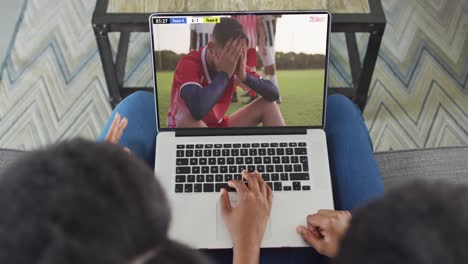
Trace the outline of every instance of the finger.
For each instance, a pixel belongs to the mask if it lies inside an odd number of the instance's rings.
[[[305,241],[314,248],[320,253],[322,253],[323,249],[323,240],[318,238],[311,233],[309,229],[303,226],[300,226],[296,228],[296,231],[301,235],[304,240]]]
[[[236,41],[236,39],[235,38],[231,38],[229,41],[229,45],[228,50],[229,50],[235,47]]]
[[[233,64],[238,64],[239,58],[239,53],[237,45],[237,40],[233,39],[229,48],[226,52],[228,54],[225,54],[226,58],[231,59]]]
[[[237,63],[239,61],[241,53],[239,49],[237,48],[239,47],[235,47],[231,50],[230,51],[230,56],[232,57],[233,61],[235,61]]]
[[[261,174],[256,172],[255,174],[254,172],[254,176],[257,177],[258,183],[259,183],[260,191],[264,196],[266,199],[267,193],[266,189],[267,185],[266,183],[265,183]]]
[[[326,226],[328,217],[320,214],[314,214],[312,215],[307,216],[307,223],[315,227],[320,227],[318,228],[322,229]]]
[[[325,209],[321,209],[316,213],[324,215],[328,215],[335,212],[334,210]]]
[[[271,187],[267,185],[267,200],[269,204],[270,209],[272,206],[273,193],[271,188],[269,188]]]
[[[228,192],[224,189],[222,189],[220,198],[221,212],[222,216],[228,216],[232,209],[231,204],[229,198]]]
[[[241,50],[241,46],[239,42],[240,42],[240,39],[236,39],[232,44],[231,51],[230,51],[233,55],[234,57],[238,59],[240,57],[241,53],[240,48]]]
[[[247,50],[247,43],[245,39],[243,42],[242,48],[245,53]]]
[[[128,119],[125,117],[123,117],[120,122],[118,126],[120,128],[125,125],[125,127],[128,122]]]
[[[312,225],[308,224],[308,228],[311,233],[318,238],[322,238],[323,237],[321,233],[319,232],[318,228]]]
[[[248,192],[249,191],[246,185],[242,181],[238,180],[232,180],[228,182],[228,185],[236,190],[239,194]]]
[[[309,231],[318,238],[319,238],[323,237],[319,231],[320,228],[315,224],[309,223],[309,217],[311,217],[311,215],[309,215],[305,218],[307,219],[307,223]]]
[[[119,125],[121,122],[121,116],[118,112],[116,122],[113,126],[111,137],[111,139],[112,143],[117,144],[118,142],[117,134],[118,134],[119,129]]]
[[[243,66],[239,64],[242,63],[243,59],[243,55],[241,50],[240,48],[236,48],[234,52],[233,51],[234,59],[236,62],[238,66]]]
[[[345,211],[340,211],[342,212],[347,215],[347,216],[351,218],[352,216],[351,212],[347,210],[343,210]]]
[[[242,174],[243,177],[247,180],[249,187],[250,190],[256,193],[260,192],[259,187],[259,186],[257,178],[248,172],[247,171],[243,171]]]
[[[110,126],[109,127],[109,128],[105,137],[105,141],[108,141],[109,140],[111,135],[112,135],[112,131],[115,123],[116,123],[117,115],[118,114],[117,112],[114,116],[114,118]]]
[[[115,140],[115,135],[118,125],[120,122],[120,114],[118,113],[116,113],[114,117],[114,119],[110,127],[107,135],[106,136],[106,141],[107,141],[114,144],[116,143]]]
[[[243,53],[244,48],[243,41],[242,39],[238,39],[238,40],[237,44],[236,49],[241,56]]]
[[[242,54],[244,59],[246,59],[247,55],[248,48],[246,42],[244,42],[244,44],[242,48]]]
[[[128,124],[128,119],[124,117],[120,123],[116,134],[115,137],[117,142],[119,142],[120,139],[122,135]]]
[[[124,149],[124,151],[130,154],[133,152],[128,148],[126,147],[122,148]]]
[[[244,60],[248,60],[247,59],[248,48],[245,48],[243,55],[244,53]]]
[[[231,45],[232,47],[233,41],[234,39],[232,38],[228,40],[225,45],[223,49],[223,53],[226,53],[230,51],[231,49]]]
[[[237,39],[233,39],[232,46],[231,48],[234,49],[238,49],[240,45],[240,38],[235,38]]]

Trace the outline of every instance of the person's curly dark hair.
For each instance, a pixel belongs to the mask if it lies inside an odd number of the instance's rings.
[[[422,264],[435,263],[454,264],[465,263],[468,259],[468,185],[459,185],[440,182],[429,183],[421,181],[417,181],[393,190],[382,197],[357,210],[354,214],[348,231],[340,246],[340,252],[333,262],[339,264],[356,263],[369,264],[373,263],[386,264]]]
[[[162,189],[154,176],[153,170],[143,162],[114,145],[96,143],[84,140],[72,140],[43,149],[27,153],[0,175],[0,263],[39,263],[56,264],[109,263],[128,263],[136,257],[155,249],[154,263],[200,263],[207,261],[199,253],[169,240],[167,235],[170,219],[170,212],[166,198]]]

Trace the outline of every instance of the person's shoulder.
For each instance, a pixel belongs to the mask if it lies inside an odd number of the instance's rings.
[[[195,51],[191,51],[187,54],[181,58],[177,64],[176,72],[182,70],[182,71],[189,70],[193,71],[195,70],[199,70],[202,66],[201,58],[201,54],[200,51],[194,50]]]
[[[200,77],[203,71],[203,65],[201,57],[201,53],[202,49],[198,50],[192,51],[187,54],[181,58],[177,64],[176,69],[174,74],[175,78],[173,83],[176,84],[181,85],[187,82],[199,82]]]
[[[190,64],[192,65],[197,64],[201,64],[201,49],[199,50],[193,50],[191,51],[181,58],[179,64]]]

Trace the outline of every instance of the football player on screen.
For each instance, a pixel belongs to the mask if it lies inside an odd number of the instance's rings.
[[[273,82],[259,78],[260,76],[246,65],[248,41],[241,24],[235,19],[224,17],[216,24],[213,30],[211,39],[208,44],[197,51],[193,51],[181,58],[176,67],[172,87],[167,123],[169,128],[185,128],[208,127],[218,128],[223,127],[254,127],[260,124],[270,127],[286,126],[279,107],[276,103],[280,96],[277,87]],[[230,106],[233,92],[237,84],[242,84],[253,90],[260,96],[251,103],[228,116],[226,114]]]

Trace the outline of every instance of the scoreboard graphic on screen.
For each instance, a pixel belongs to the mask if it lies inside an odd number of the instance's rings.
[[[163,17],[153,18],[153,24],[213,24],[220,23],[221,19],[221,16],[212,16],[208,17],[173,17],[165,18]]]

